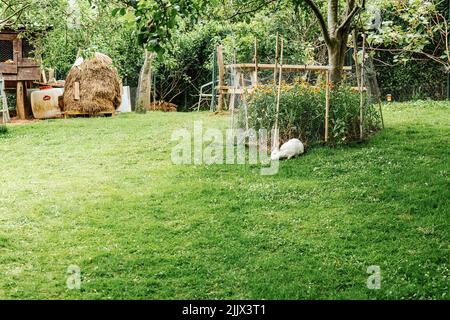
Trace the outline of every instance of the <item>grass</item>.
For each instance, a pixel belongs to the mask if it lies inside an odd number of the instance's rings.
[[[336,148],[318,147],[310,150],[302,157],[282,163],[280,173],[274,177],[261,176],[258,167],[249,165],[175,166],[170,162],[172,130],[183,127],[192,129],[194,120],[202,119],[207,126],[225,128],[227,119],[204,113],[178,114],[151,113],[144,115],[129,114],[110,119],[78,119],[47,121],[24,126],[10,126],[7,134],[0,136],[1,171],[0,178],[0,299],[337,299],[449,299],[450,286],[449,137],[449,106],[444,103],[423,102],[415,104],[394,104],[385,109],[386,129],[365,144]],[[80,266],[82,274],[81,290],[67,290],[66,271],[70,265]],[[382,278],[381,290],[368,290],[367,285],[367,268],[372,265],[380,265]]]

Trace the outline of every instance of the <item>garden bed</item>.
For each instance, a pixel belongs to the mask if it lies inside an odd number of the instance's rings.
[[[281,92],[279,122],[280,138],[282,142],[297,137],[307,145],[324,142],[324,137],[326,93],[325,85],[313,86],[307,83],[300,83],[293,86],[283,85]],[[342,86],[331,91],[329,124],[329,142],[334,145],[345,144],[360,141],[360,94],[350,87]],[[256,90],[247,94],[249,127],[256,130],[263,129],[271,130],[275,126],[276,112],[276,86],[259,86]],[[364,137],[369,137],[381,129],[381,118],[373,106],[364,101],[363,123]],[[245,110],[241,107],[240,126],[245,127]]]

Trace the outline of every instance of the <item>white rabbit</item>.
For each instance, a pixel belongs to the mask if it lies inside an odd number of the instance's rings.
[[[290,159],[296,156],[300,155],[304,153],[304,146],[302,142],[300,140],[296,139],[292,139],[282,145],[280,149],[275,149],[272,151],[271,158],[274,161],[282,159]]]

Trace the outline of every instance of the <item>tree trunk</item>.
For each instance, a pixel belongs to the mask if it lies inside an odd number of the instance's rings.
[[[356,0],[347,0],[345,3],[345,8],[343,11],[342,19],[339,19],[340,13],[339,15],[340,0],[328,0],[327,23],[325,20],[320,8],[314,0],[304,0],[314,13],[318,19],[319,24],[321,28],[328,51],[328,61],[330,68],[330,81],[338,86],[342,79],[343,69],[347,47],[348,38],[352,21],[359,12],[364,9],[366,0],[364,0],[358,5],[356,4]]]
[[[141,71],[138,87],[137,94],[136,105],[135,110],[139,113],[144,113],[148,110],[150,110],[151,101],[152,81],[152,61],[154,55],[146,50],[145,53],[145,61]]]
[[[338,85],[342,79],[343,69],[345,62],[346,46],[346,42],[339,37],[334,39],[331,44],[327,45],[328,49],[328,53],[330,70],[330,81],[334,84]]]
[[[225,102],[224,97],[225,99],[224,91],[223,87],[225,86],[225,70],[223,54],[223,47],[221,44],[217,49],[217,58],[219,73],[219,99],[217,108],[216,113],[222,113],[224,108]]]

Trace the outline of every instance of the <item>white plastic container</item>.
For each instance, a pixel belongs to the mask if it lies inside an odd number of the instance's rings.
[[[31,103],[33,114],[36,119],[48,119],[61,117],[61,110],[58,101],[58,97],[62,96],[65,90],[58,88],[42,90],[31,92]]]
[[[123,88],[122,101],[121,105],[116,111],[123,113],[132,112],[131,105],[131,100],[130,87],[128,86],[124,86]]]

